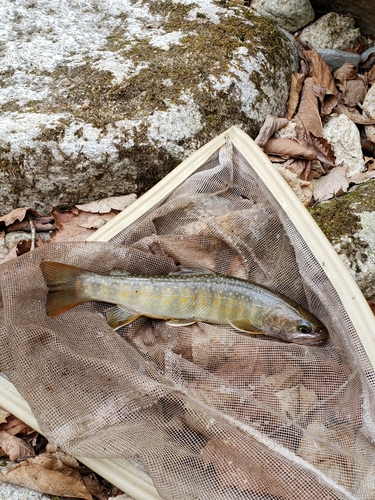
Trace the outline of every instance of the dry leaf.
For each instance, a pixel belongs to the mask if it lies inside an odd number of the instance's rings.
[[[266,145],[268,140],[281,128],[288,124],[288,120],[285,118],[280,118],[269,115],[268,114],[260,130],[258,135],[255,140],[255,142],[258,146],[262,148]]]
[[[338,93],[332,74],[332,70],[315,50],[304,50],[303,52],[309,67],[308,75],[314,79],[314,81],[322,86],[326,89],[326,94],[330,94],[337,97]]]
[[[75,205],[78,209],[85,212],[96,213],[108,213],[112,210],[121,211],[123,210],[136,200],[137,197],[136,194],[130,194],[126,195],[114,197],[110,197],[80,205]]]
[[[85,500],[93,500],[91,495],[85,485],[80,473],[75,469],[65,465],[62,461],[50,454],[42,454],[34,458],[28,459],[13,467],[9,467],[8,471],[5,475],[0,476],[1,481],[15,484],[50,495],[65,496],[70,497],[81,498]]]
[[[320,160],[326,167],[334,167],[335,165],[336,158],[331,145],[324,137],[318,136],[319,137],[310,134],[308,146],[315,149],[316,153],[316,159]]]
[[[212,252],[210,249],[205,248],[197,238],[193,237],[185,237],[169,235],[166,237],[158,236],[158,239],[165,255],[172,257],[176,264],[189,267],[193,261],[197,267],[214,270],[216,269],[216,264],[213,257]]]
[[[333,78],[331,69],[319,55],[315,50],[305,50],[304,53],[309,69],[308,74],[320,86],[325,89],[325,95],[322,103],[321,110],[321,115],[329,115],[334,107],[335,107],[338,101],[339,94]]]
[[[240,255],[236,255],[232,261],[232,262],[228,270],[228,275],[243,279],[247,279],[248,277],[247,271],[242,258]]]
[[[375,171],[366,171],[368,172],[364,172],[353,175],[355,176],[350,177],[350,183],[359,184],[361,184],[375,177]]]
[[[358,110],[355,108],[349,108],[344,104],[340,103],[336,106],[335,111],[340,114],[344,114],[349,118],[356,124],[369,125],[375,124],[375,119],[371,119],[367,118],[360,114]]]
[[[360,68],[362,71],[366,71],[370,70],[375,67],[375,52],[373,52],[367,57],[366,61],[362,62],[361,61]]]
[[[77,223],[78,226],[81,227],[89,229],[97,229],[101,227],[107,223],[110,220],[116,216],[116,212],[112,212],[104,215],[90,215],[85,222]]]
[[[332,95],[326,95],[324,99],[324,101],[321,107],[321,115],[324,116],[329,116],[332,112],[336,106],[338,102],[338,98],[336,96]]]
[[[297,175],[297,177],[300,177],[305,170],[306,168],[307,162],[306,160],[298,159],[291,158],[281,165],[283,167]]]
[[[360,104],[362,104],[367,94],[367,91],[364,82],[360,77],[356,79],[347,81],[342,91],[343,99],[346,104],[350,107],[354,107]]]
[[[0,407],[0,424],[6,423],[7,422],[7,418],[11,416],[11,414],[6,410]]]
[[[328,428],[322,423],[318,422],[313,422],[308,425],[300,443],[297,453],[300,457],[306,460],[328,476],[334,481],[345,487],[350,488],[353,476],[353,451],[355,439],[355,433],[350,427],[343,424],[338,424],[334,427]]]
[[[316,156],[313,150],[303,145],[297,141],[290,139],[285,138],[281,139],[270,139],[267,143],[264,149],[265,153],[273,155],[278,155],[288,157],[297,157],[309,159],[315,159]]]
[[[281,410],[289,418],[296,418],[298,415],[307,413],[315,404],[317,402],[318,398],[315,391],[307,389],[304,385],[300,384],[284,389],[275,393],[276,397],[279,399]]]
[[[63,211],[55,209],[52,212],[58,231],[55,231],[50,241],[56,242],[61,241],[83,241],[96,231],[93,229],[86,229],[81,227],[80,224],[84,224],[91,216],[91,214],[77,211],[76,215],[73,210]]]
[[[212,370],[221,364],[225,358],[225,354],[223,354],[223,347],[221,331],[218,328],[213,335],[208,335],[204,329],[206,328],[195,325],[191,341],[192,359],[194,364],[204,369],[208,369]]]
[[[21,434],[26,435],[30,434],[35,432],[36,431],[16,417],[10,414],[9,413],[9,418],[2,424],[0,428],[5,431],[13,435]]]
[[[301,475],[297,468],[291,467],[287,460],[259,443],[254,439],[250,447],[247,442],[242,445],[240,437],[227,431],[220,439],[212,438],[200,452],[207,465],[213,464],[218,477],[218,485],[221,490],[238,492],[245,491],[249,492],[251,498],[274,498],[280,500],[288,500],[292,499],[305,500],[311,497],[311,491],[315,492],[316,499],[327,497],[327,485],[322,486],[313,474],[309,478],[305,488],[301,488]],[[338,500],[338,496],[331,490],[328,495],[331,500]],[[272,467],[265,468],[265,464],[272,463]]]
[[[243,460],[239,454],[229,448],[222,442],[214,440],[210,440],[201,452],[204,459],[209,463],[213,463],[216,471],[218,475],[219,485],[221,489],[234,488],[239,491],[260,491],[264,493],[277,494],[277,487],[270,482],[266,492],[265,488],[264,482],[260,479],[264,474],[259,474],[259,470],[253,468],[253,464],[248,464]]]
[[[301,73],[292,72],[291,79],[291,86],[288,104],[288,108],[287,117],[289,120],[293,117],[298,106],[299,101],[301,92],[306,75]]]
[[[18,242],[16,246],[16,250],[17,256],[23,255],[24,254],[30,251],[32,247],[32,242],[31,238],[27,238]],[[39,247],[43,245],[44,243],[41,237],[38,235],[35,242],[35,247]]]
[[[261,376],[262,386],[262,390],[267,387],[273,391],[276,392],[289,388],[302,383],[303,373],[300,368],[292,368],[288,367],[282,371],[266,377]]]
[[[375,156],[375,143],[370,140],[368,140],[362,145],[362,149],[364,156],[365,154],[365,165],[369,164],[368,167],[370,167],[375,162],[370,163],[369,160],[373,160]]]
[[[34,210],[28,207],[24,207],[22,208],[18,208],[7,214],[1,217],[0,218],[0,228],[3,224],[6,226],[8,226],[12,224],[17,221],[23,221],[26,216],[28,212],[32,215],[39,217],[41,217],[41,214],[40,214]]]
[[[95,499],[100,500],[108,500],[108,495],[105,494],[102,490],[102,488],[98,480],[94,474],[89,474],[91,475],[83,475],[82,477],[85,485],[88,491],[93,495]],[[117,500],[121,500],[121,498],[116,496]],[[131,497],[128,497],[129,500],[131,500]]]
[[[0,447],[7,455],[11,461],[17,461],[22,460],[28,457],[34,457],[35,453],[33,447],[28,444],[22,439],[11,434],[3,430],[0,430]]]
[[[356,79],[358,71],[357,67],[346,61],[343,65],[334,72],[334,78],[338,80],[342,83],[346,82],[348,80]]]
[[[36,232],[49,231],[57,230],[54,222],[53,217],[50,216],[46,217],[34,217],[32,221]],[[20,222],[16,222],[12,224],[7,227],[7,233],[14,231],[26,231],[31,232],[31,226],[29,220],[24,220]]]
[[[314,199],[318,202],[324,201],[340,195],[347,192],[349,186],[349,182],[346,176],[346,167],[334,167],[328,174],[317,179],[312,179],[313,189],[313,195]]]
[[[316,84],[312,78],[306,78],[302,91],[301,100],[297,113],[298,120],[294,119],[297,126],[298,139],[307,139],[310,134],[319,137],[323,136],[321,119],[318,106],[318,102]]]
[[[375,449],[374,445],[366,435],[367,434],[360,431],[358,431],[356,437],[355,449],[353,454],[354,456],[355,468],[356,472],[351,490],[355,496],[355,498],[375,498],[375,486],[373,474],[375,463]]]
[[[310,182],[301,180],[297,175],[279,165],[275,165],[275,167],[279,172],[303,204],[307,207],[310,203],[312,198],[312,190],[306,191],[302,188],[310,186]]]

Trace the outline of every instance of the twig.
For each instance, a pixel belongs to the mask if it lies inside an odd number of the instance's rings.
[[[30,250],[34,250],[35,248],[36,236],[36,232],[35,227],[31,214],[28,213],[28,220],[30,225],[31,235],[31,246]]]

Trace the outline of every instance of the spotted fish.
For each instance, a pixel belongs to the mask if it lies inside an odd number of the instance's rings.
[[[327,329],[314,315],[291,300],[262,286],[242,279],[224,275],[209,271],[185,270],[162,276],[143,276],[132,275],[126,272],[115,272],[109,275],[102,275],[83,269],[61,263],[45,261],[40,265],[49,290],[47,301],[47,314],[53,317],[79,304],[90,301],[100,301],[117,304],[107,311],[107,322],[115,329],[131,322],[140,316],[162,319],[172,326],[184,326],[199,322],[227,325],[247,334],[263,334],[289,342],[308,345],[323,345],[328,338]]]

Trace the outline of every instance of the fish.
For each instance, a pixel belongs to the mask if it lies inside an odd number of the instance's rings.
[[[110,274],[104,275],[66,264],[44,260],[40,265],[46,283],[49,288],[47,296],[46,311],[48,316],[55,317],[79,304],[92,301],[106,302],[115,305],[107,310],[107,322],[114,330],[130,323],[141,316],[164,320],[171,326],[187,326],[197,322],[204,322],[230,326],[243,334],[262,334],[289,342],[306,345],[323,345],[329,338],[328,332],[324,324],[309,311],[285,296],[273,291],[266,287],[241,278],[229,276],[206,270],[184,269],[164,275],[156,276],[133,275],[125,271],[115,270]]]

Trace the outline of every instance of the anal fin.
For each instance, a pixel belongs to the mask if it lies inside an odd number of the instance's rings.
[[[167,321],[166,320],[166,324],[170,326],[187,326],[193,324],[197,322],[197,320],[187,319],[171,319]]]
[[[134,311],[130,311],[120,306],[115,306],[106,310],[106,317],[108,325],[112,327],[115,330],[132,322],[140,316],[138,313],[134,313]]]

